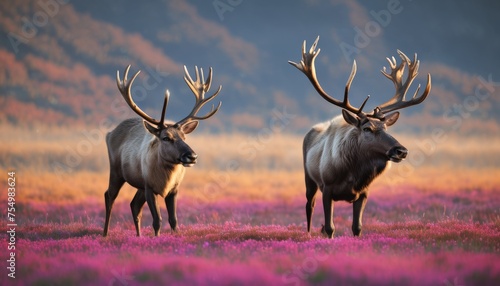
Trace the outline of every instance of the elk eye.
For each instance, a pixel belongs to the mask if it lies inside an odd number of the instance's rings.
[[[366,127],[362,129],[364,130],[362,131],[369,132],[373,132],[373,131],[370,127]]]
[[[162,140],[168,142],[173,142],[173,139],[167,136],[165,137],[163,137]]]

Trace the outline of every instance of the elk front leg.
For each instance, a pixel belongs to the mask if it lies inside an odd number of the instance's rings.
[[[162,220],[159,206],[157,197],[158,195],[154,193],[152,189],[148,188],[146,188],[145,193],[145,197],[153,218],[153,226],[155,234],[155,236],[159,236],[160,233],[161,221]]]
[[[330,191],[326,186],[323,192],[323,204],[325,220],[325,224],[322,230],[327,236],[328,238],[332,238],[335,230],[333,222],[333,216],[334,208],[331,189]]]
[[[176,203],[177,191],[178,190],[173,190],[172,192],[165,197],[165,203],[167,208],[168,216],[168,220],[172,230],[176,232],[177,226]]]
[[[311,225],[312,217],[314,211],[316,195],[318,188],[317,184],[311,179],[307,173],[306,174],[305,180],[306,186],[306,195],[307,201],[306,206],[307,228],[307,232],[310,234]]]
[[[141,229],[142,210],[145,202],[146,202],[145,193],[144,189],[138,189],[133,199],[130,204],[134,222],[136,229],[137,236],[141,237],[141,232],[140,227]]]
[[[354,236],[359,236],[361,235],[362,227],[362,217],[365,207],[367,200],[367,195],[365,194],[361,194],[357,200],[353,203],[353,216],[352,229]]]

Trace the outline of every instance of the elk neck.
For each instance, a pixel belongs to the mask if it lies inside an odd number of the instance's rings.
[[[350,178],[354,190],[358,192],[363,190],[380,174],[384,171],[387,165],[387,159],[383,155],[371,152],[367,149],[362,148],[360,140],[360,130],[353,126],[346,124],[340,123],[335,118],[330,128],[334,130],[332,149],[332,156],[337,163],[335,163],[335,169],[336,177],[340,178]]]
[[[162,156],[160,150],[160,143],[158,138],[152,135],[151,138],[146,156],[143,166],[148,166],[147,175],[149,179],[148,184],[150,184],[156,192],[162,195],[168,194],[172,189],[176,188],[183,178],[185,173],[185,167],[180,164],[166,160]]]

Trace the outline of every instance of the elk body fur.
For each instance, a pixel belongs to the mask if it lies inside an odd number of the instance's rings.
[[[159,235],[162,220],[159,205],[160,198],[164,199],[167,208],[169,225],[174,232],[177,228],[176,201],[179,186],[185,174],[185,167],[193,166],[196,162],[198,156],[188,145],[185,141],[185,135],[191,133],[198,126],[199,120],[204,120],[214,115],[220,107],[221,103],[203,116],[197,116],[198,112],[204,104],[213,99],[220,91],[222,86],[210,97],[203,97],[211,86],[212,72],[211,68],[206,83],[203,74],[203,70],[196,69],[196,81],[192,80],[185,66],[185,73],[184,80],[195,96],[196,100],[195,105],[189,115],[176,123],[164,120],[170,94],[166,91],[160,120],[155,120],[139,108],[132,99],[131,88],[133,82],[139,72],[134,75],[130,81],[127,78],[130,65],[125,71],[123,81],[117,73],[117,85],[123,97],[132,110],[142,118],[134,118],[125,120],[106,136],[110,166],[109,186],[104,195],[106,211],[106,215],[103,235],[108,236],[111,213],[114,202],[122,186],[125,182],[138,189],[130,204],[137,235],[141,236],[141,222],[143,205],[147,202],[153,218],[153,227],[155,235]]]
[[[110,166],[114,171],[113,174],[120,173],[121,178],[135,188],[142,189],[147,185],[151,187],[158,195],[164,197],[174,192],[182,180],[185,172],[185,167],[181,164],[174,163],[175,161],[174,154],[166,154],[169,158],[164,158],[160,151],[160,143],[158,138],[146,131],[141,119],[137,118],[132,118],[124,121],[111,132],[106,135],[106,142],[108,147]]]
[[[344,181],[349,192],[344,192],[344,188],[340,186],[333,190],[332,199],[337,200],[355,201],[371,182],[377,176],[385,169],[388,164],[387,158],[362,151],[360,141],[360,133],[358,129],[347,123],[341,115],[332,119],[332,120],[315,125],[305,136],[303,146],[303,151],[304,167],[309,177],[316,182],[321,182],[320,188],[329,183],[334,183],[337,181]],[[322,170],[328,170],[328,173],[322,173]]]
[[[399,117],[399,112],[391,112],[396,110],[419,104],[425,100],[431,90],[431,78],[428,74],[427,85],[422,95],[418,96],[420,85],[410,100],[406,100],[406,94],[412,82],[418,74],[419,62],[415,54],[414,60],[410,60],[404,53],[397,51],[402,60],[398,66],[394,57],[387,59],[390,65],[391,71],[382,70],[383,75],[392,81],[396,89],[396,93],[391,99],[375,108],[370,114],[362,111],[369,97],[367,97],[359,108],[352,106],[348,98],[350,87],[357,69],[355,61],[345,88],[343,101],[334,98],[325,92],[317,79],[314,61],[321,50],[316,50],[319,36],[307,53],[305,40],[302,49],[302,59],[300,63],[288,62],[306,75],[320,96],[332,104],[342,108],[342,114],[329,121],[315,125],[306,135],[303,142],[303,156],[307,203],[306,204],[307,230],[310,234],[312,217],[316,201],[315,197],[318,189],[323,193],[322,199],[325,221],[322,231],[329,237],[333,237],[334,229],[333,219],[334,201],[345,201],[353,203],[353,214],[352,231],[355,236],[361,235],[362,225],[362,217],[368,197],[369,187],[372,181],[384,171],[391,162],[401,162],[408,155],[408,150],[387,132],[387,128],[395,123]],[[404,68],[408,68],[407,79],[403,81]]]
[[[354,235],[361,235],[362,215],[368,196],[368,187],[372,181],[386,169],[391,160],[399,161],[406,156],[406,149],[390,135],[384,132],[387,125],[392,125],[400,114],[395,113],[385,122],[380,122],[367,120],[359,122],[360,127],[351,125],[346,121],[345,116],[353,116],[344,111],[343,115],[338,116],[329,121],[315,125],[305,136],[303,144],[303,157],[307,200],[306,209],[308,233],[310,232],[312,216],[315,204],[315,198],[318,188],[323,192],[323,204],[325,216],[325,224],[322,230],[331,237],[334,231],[332,218],[333,212],[333,201],[345,201],[353,203],[353,219],[352,230]],[[371,131],[362,131],[369,128]]]

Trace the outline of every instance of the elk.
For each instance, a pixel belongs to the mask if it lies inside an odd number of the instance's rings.
[[[319,39],[319,35],[307,53],[305,40],[302,49],[302,59],[300,63],[288,62],[306,75],[320,96],[330,103],[343,109],[342,114],[328,121],[315,125],[306,135],[303,141],[303,165],[305,174],[307,231],[311,234],[311,221],[315,205],[315,197],[319,187],[322,193],[325,223],[321,231],[329,237],[333,238],[334,228],[333,219],[334,201],[345,201],[353,203],[353,214],[352,231],[355,236],[360,236],[362,229],[362,217],[368,197],[370,183],[390,165],[391,161],[398,163],[407,157],[409,151],[387,132],[387,128],[394,124],[399,119],[399,112],[391,112],[396,110],[419,104],[426,99],[431,89],[431,77],[428,73],[426,87],[422,95],[418,96],[420,84],[411,99],[406,100],[406,94],[412,82],[418,74],[419,64],[416,53],[412,61],[398,49],[398,53],[402,60],[398,66],[394,57],[387,59],[391,69],[390,73],[383,67],[382,74],[394,83],[396,91],[391,99],[375,108],[372,112],[366,113],[362,111],[369,97],[365,99],[359,108],[352,106],[347,96],[357,68],[354,60],[351,72],[345,87],[344,96],[342,101],[336,99],[326,93],[321,86],[317,78],[315,68],[315,60],[321,49],[315,50]],[[404,67],[408,67],[407,79],[403,81]]]
[[[207,80],[204,79],[203,70],[195,66],[196,80],[192,79],[185,65],[184,68],[184,80],[195,96],[195,104],[191,112],[183,119],[175,123],[164,120],[170,94],[167,88],[165,95],[160,120],[156,120],[148,115],[136,105],[132,98],[131,90],[133,82],[140,72],[135,73],[132,78],[127,80],[130,65],[125,69],[123,81],[120,79],[119,70],[116,78],[118,89],[128,105],[140,118],[132,118],[123,121],[112,131],[106,135],[106,140],[110,165],[109,186],[104,195],[106,211],[106,215],[103,235],[107,237],[113,204],[122,186],[126,182],[138,190],[130,204],[137,235],[141,235],[141,228],[142,209],[146,201],[153,217],[153,227],[155,236],[159,236],[162,218],[160,211],[159,197],[164,198],[168,214],[168,221],[173,232],[177,230],[176,199],[179,186],[185,174],[185,167],[192,167],[197,161],[197,155],[185,141],[185,135],[191,133],[198,125],[199,121],[207,119],[215,114],[221,106],[221,101],[216,108],[213,104],[211,110],[203,116],[196,115],[202,107],[217,96],[221,90],[221,85],[212,96],[205,98],[205,93],[209,91],[212,80],[212,68],[210,68]]]

